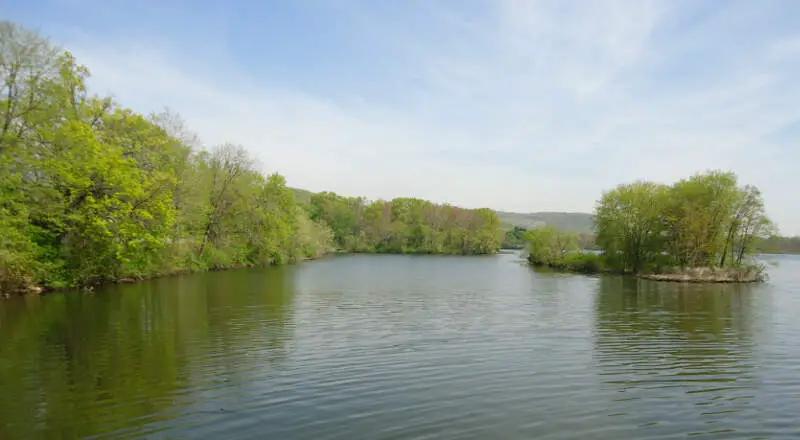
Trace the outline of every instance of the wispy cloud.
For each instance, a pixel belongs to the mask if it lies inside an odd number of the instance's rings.
[[[113,92],[122,102],[145,112],[166,106],[180,112],[208,143],[230,141],[246,145],[267,167],[285,174],[292,185],[374,198],[411,195],[470,206],[486,206],[510,210],[590,210],[601,191],[622,181],[643,178],[667,182],[706,168],[729,168],[764,191],[770,211],[785,232],[800,233],[796,172],[800,164],[800,82],[800,8],[792,0],[759,2],[627,1],[545,1],[511,0],[477,1],[340,2],[308,0],[288,10],[273,3],[261,7],[235,2],[200,8],[190,23],[180,18],[190,6],[173,3],[151,17],[142,31],[117,11],[115,28],[54,17],[38,28],[64,42],[93,72],[92,86],[99,92]],[[82,0],[70,10],[91,11],[92,4]]]

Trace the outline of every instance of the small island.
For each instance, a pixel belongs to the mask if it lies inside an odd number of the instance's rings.
[[[533,265],[584,273],[608,273],[629,274],[652,280],[686,282],[762,282],[766,276],[764,266],[756,263],[752,257],[755,244],[775,233],[775,227],[766,214],[760,191],[752,185],[739,186],[737,177],[733,172],[709,171],[696,174],[670,185],[641,181],[621,185],[603,194],[596,206],[594,221],[597,251],[588,251],[580,246],[577,234],[548,227],[536,228],[525,233],[527,259]]]

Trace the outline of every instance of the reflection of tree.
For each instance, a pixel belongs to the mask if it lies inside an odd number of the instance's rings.
[[[623,277],[602,277],[596,298],[595,341],[595,357],[604,380],[612,389],[626,394],[616,397],[614,412],[626,413],[644,423],[648,417],[660,418],[687,403],[685,410],[700,404],[703,410],[690,410],[690,415],[705,417],[716,413],[714,407],[727,411],[736,411],[753,396],[747,384],[751,379],[753,334],[756,296],[749,285],[710,285],[651,282]],[[642,410],[644,403],[630,403],[646,398],[651,414],[647,415]],[[692,424],[688,419],[681,423]]]
[[[624,277],[601,277],[597,299],[597,325],[599,333],[617,337],[623,334],[627,337],[645,340],[654,336],[662,337],[668,335],[676,340],[698,340],[719,341],[732,339],[749,340],[751,331],[752,307],[752,286],[737,284],[697,284],[653,282]]]
[[[549,325],[564,319],[572,319],[569,315],[573,313],[576,309],[591,308],[591,297],[584,292],[594,290],[596,285],[599,281],[599,277],[595,277],[563,272],[543,267],[537,267],[530,271],[532,279],[530,284],[532,293],[531,301],[536,307],[536,325],[543,324]],[[572,295],[573,292],[579,292],[579,295]]]
[[[281,357],[285,340],[290,336],[293,267],[172,277],[131,285],[108,287],[93,294],[69,293],[7,301],[0,309],[0,406],[0,438],[77,438],[158,421],[159,413],[198,397],[181,392],[190,388],[202,390],[220,378],[234,382],[237,374],[246,375]]]

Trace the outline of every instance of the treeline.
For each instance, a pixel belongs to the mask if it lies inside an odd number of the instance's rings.
[[[529,232],[533,230],[540,230],[543,228],[536,228],[529,231],[526,227],[514,226],[505,231],[501,247],[504,249],[524,249],[529,241]],[[559,226],[546,226],[546,227],[570,236],[570,240],[575,242],[578,249],[583,250],[597,250],[598,248],[596,244],[594,235],[586,233],[574,232],[567,227]]]
[[[417,250],[458,253],[492,252],[499,245],[489,237],[496,218],[490,210],[467,211],[408,199],[368,204],[325,194],[317,196],[311,205],[301,206],[281,175],[264,176],[244,148],[225,144],[208,150],[196,148],[199,142],[178,117],[167,112],[146,117],[125,108],[110,98],[91,95],[85,84],[90,72],[69,53],[54,47],[46,39],[4,20],[0,24],[0,293],[38,286],[57,288],[114,280],[150,277],[169,273],[285,263],[319,255],[337,246],[355,250],[394,251]]]
[[[773,235],[766,238],[760,237],[753,243],[753,253],[774,254],[800,254],[800,236],[787,236]],[[506,230],[502,246],[505,249],[524,249],[528,243],[528,239],[526,233],[528,229],[517,226]],[[585,250],[600,250],[596,243],[596,238],[593,234],[577,233],[561,227],[556,228],[563,233],[568,234],[572,234],[575,240],[577,240],[579,248]]]
[[[680,268],[722,268],[743,266],[759,241],[773,235],[775,229],[765,212],[763,200],[759,190],[751,185],[739,186],[736,175],[729,172],[712,171],[697,174],[671,185],[665,185],[642,181],[621,185],[603,194],[595,209],[596,243],[602,252],[602,266],[608,270],[632,273],[647,273]],[[571,247],[562,247],[550,254],[542,254],[536,244],[537,240],[552,243],[547,249],[557,248],[566,240],[563,233],[553,239],[552,234],[534,232],[531,238],[530,257],[531,262],[558,266],[558,259],[569,259],[576,263]],[[596,256],[584,256],[595,267]]]
[[[800,254],[800,236],[789,237],[779,236],[770,236],[770,237],[762,239],[754,245],[757,252],[770,254]]]
[[[397,198],[390,201],[379,200],[370,202],[363,198],[345,197],[328,192],[312,195],[307,209],[312,220],[329,225],[332,230],[336,245],[342,250],[358,252],[471,254],[485,254],[497,251],[501,245],[502,233],[499,219],[494,211],[487,209],[464,209],[448,205],[441,205],[414,198]]]
[[[44,39],[7,21],[0,23],[1,54],[0,104],[0,291],[10,291],[32,285],[65,287],[108,280],[148,277],[175,272],[282,263],[316,255],[327,250],[332,234],[326,226],[310,220],[295,202],[293,193],[280,175],[262,176],[252,158],[240,147],[225,144],[207,151],[191,148],[197,142],[178,118],[168,113],[143,117],[108,98],[90,95],[85,84],[90,72],[68,53],[55,48]]]

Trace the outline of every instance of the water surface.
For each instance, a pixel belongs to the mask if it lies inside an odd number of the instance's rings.
[[[341,256],[289,267],[197,274],[102,289],[91,294],[67,293],[0,301],[0,438],[98,438],[303,439],[500,439],[741,438],[798,438],[800,426],[800,257],[773,256],[770,282],[760,285],[687,285],[534,271],[521,265],[516,254],[481,257],[397,256],[367,255]]]

